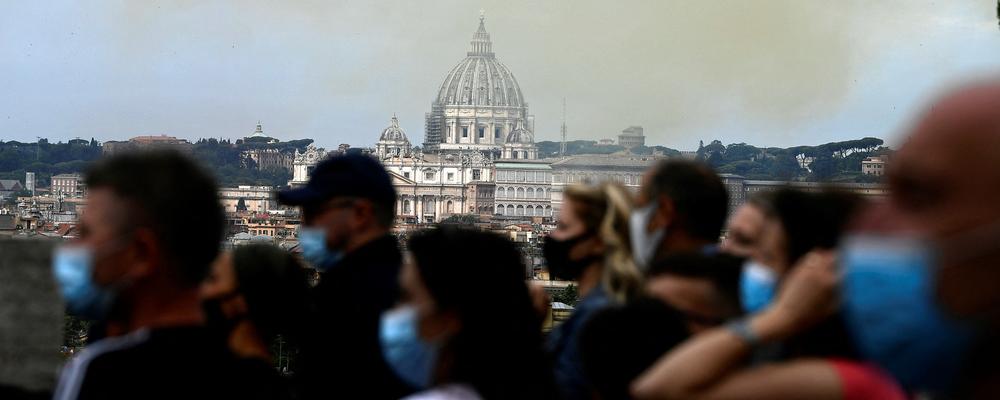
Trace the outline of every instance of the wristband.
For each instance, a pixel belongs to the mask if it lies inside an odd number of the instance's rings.
[[[742,318],[728,323],[724,326],[728,331],[744,341],[749,347],[754,348],[760,344],[760,338],[752,331],[749,318]]]

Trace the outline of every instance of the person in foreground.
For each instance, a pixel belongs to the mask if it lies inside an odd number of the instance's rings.
[[[647,171],[643,178],[643,184],[629,220],[629,235],[635,262],[643,272],[658,259],[674,253],[696,252],[713,253],[718,250],[718,243],[728,210],[728,194],[719,176],[707,165],[695,161],[669,160],[660,163]]]
[[[201,286],[201,293],[207,326],[226,340],[230,349],[247,368],[261,371],[261,375],[273,378],[268,382],[261,382],[270,393],[267,397],[277,399],[288,398],[291,394],[290,386],[278,374],[278,367],[285,369],[289,366],[287,357],[282,365],[276,365],[274,351],[278,349],[277,341],[282,340],[282,350],[294,350],[299,343],[310,308],[307,296],[309,288],[304,268],[293,255],[274,246],[261,244],[252,244],[238,247],[231,252],[223,253],[213,265],[211,272]]]
[[[541,346],[541,321],[533,306],[525,280],[524,268],[519,251],[509,240],[493,234],[455,227],[441,227],[417,234],[408,242],[412,257],[405,263],[400,276],[403,298],[397,307],[383,314],[380,330],[381,347],[386,359],[398,375],[411,385],[424,390],[408,397],[412,399],[551,399],[554,393]]]
[[[954,398],[1000,398],[1000,307],[1000,191],[1000,79],[973,82],[949,92],[933,103],[915,124],[886,171],[891,199],[871,213],[848,241],[842,256],[845,265],[843,298],[853,335],[864,355],[888,371],[910,390]]]
[[[663,357],[632,384],[632,394],[638,399],[713,399],[717,398],[816,399],[905,399],[906,395],[890,377],[874,367],[855,360],[832,358],[798,358],[783,362],[743,369],[744,363],[758,345],[785,341],[809,329],[829,316],[838,309],[838,275],[834,255],[830,250],[816,250],[808,254],[792,269],[782,286],[776,301],[763,311],[746,318],[706,332],[687,341]]]
[[[555,378],[562,397],[568,399],[584,399],[587,391],[578,348],[578,334],[593,313],[609,305],[625,303],[641,291],[641,275],[632,258],[628,238],[628,218],[632,201],[627,191],[618,184],[605,183],[597,186],[572,186],[566,189],[557,227],[544,241],[543,251],[551,276],[556,279],[578,281],[580,300],[570,318],[552,331],[546,348],[554,361]]]
[[[278,200],[283,204],[301,206],[303,221],[297,235],[303,258],[320,272],[319,282],[312,291],[316,312],[304,343],[298,377],[303,397],[324,399],[334,397],[377,399],[397,399],[413,391],[391,372],[381,356],[378,341],[379,318],[382,312],[392,307],[398,296],[398,277],[402,256],[396,240],[389,231],[393,224],[396,196],[389,175],[377,160],[363,155],[344,155],[333,157],[318,164],[305,187],[278,192]]]
[[[207,173],[185,157],[175,152],[145,152],[114,156],[94,163],[85,176],[89,190],[86,209],[80,216],[80,238],[56,251],[53,265],[70,313],[93,320],[104,327],[104,338],[89,345],[74,357],[63,370],[54,399],[90,399],[261,398],[255,372],[244,369],[227,348],[226,343],[205,326],[198,291],[199,285],[217,254],[223,234],[223,211],[217,197],[216,186]],[[197,229],[192,229],[191,221],[198,221]]]

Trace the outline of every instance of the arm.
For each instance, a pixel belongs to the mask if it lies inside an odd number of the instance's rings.
[[[824,368],[815,364],[802,364],[809,368],[796,367],[797,362],[744,371],[735,371],[750,352],[752,346],[728,328],[716,328],[689,340],[663,357],[632,384],[633,396],[642,399],[719,398],[742,395],[762,398],[794,396],[792,390],[816,390],[807,397],[817,398],[822,394],[829,393],[830,383],[837,385],[836,376],[822,371],[830,371],[829,367]],[[802,263],[793,270],[775,303],[766,310],[752,317],[749,322],[750,331],[762,342],[772,342],[784,340],[820,321],[836,308],[835,290],[837,281],[832,254],[828,252],[814,252],[803,259]],[[825,385],[802,384],[814,379]],[[763,396],[766,392],[773,396]]]

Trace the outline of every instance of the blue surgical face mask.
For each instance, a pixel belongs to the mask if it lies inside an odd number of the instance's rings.
[[[666,231],[665,227],[660,228],[652,232],[647,231],[650,222],[657,209],[657,201],[650,201],[648,205],[640,208],[633,209],[630,215],[629,222],[629,230],[631,242],[631,246],[634,260],[640,269],[645,270],[653,260],[655,254]]]
[[[974,328],[945,314],[934,298],[934,279],[937,261],[929,243],[912,237],[867,235],[846,238],[840,254],[844,274],[842,283],[843,311],[847,326],[857,346],[864,356],[887,371],[908,389],[933,391],[947,389],[959,374],[965,357],[974,339]]]
[[[105,318],[110,309],[116,295],[116,290],[99,286],[93,281],[94,253],[88,246],[61,246],[54,251],[52,268],[54,275],[60,287],[61,293],[66,302],[67,309],[70,313],[87,319],[100,320]]]
[[[329,251],[326,242],[326,233],[324,229],[313,227],[303,227],[299,227],[298,238],[303,258],[319,271],[324,272],[329,270],[343,258],[343,251]]]
[[[424,389],[430,387],[432,383],[433,373],[438,357],[438,346],[427,342],[419,337],[419,316],[415,308],[411,306],[404,306],[382,313],[379,338],[383,357],[395,373],[405,382],[418,389]]]
[[[744,311],[749,314],[756,313],[764,309],[771,303],[775,293],[778,279],[774,270],[758,262],[748,259],[743,266],[740,282],[740,291],[741,301]]]

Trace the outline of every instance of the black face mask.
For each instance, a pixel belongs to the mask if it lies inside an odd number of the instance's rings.
[[[572,260],[569,254],[572,248],[592,235],[585,233],[575,237],[564,240],[553,239],[551,236],[546,238],[543,244],[543,255],[546,260],[550,274],[554,278],[561,280],[575,280],[579,278],[585,268],[600,257],[592,255],[579,260]]]
[[[239,292],[233,292],[220,297],[203,300],[201,305],[205,320],[205,326],[215,334],[221,337],[228,337],[237,324],[241,321],[246,318],[246,315],[232,316],[226,315],[222,308],[222,303],[227,300],[237,296]]]

